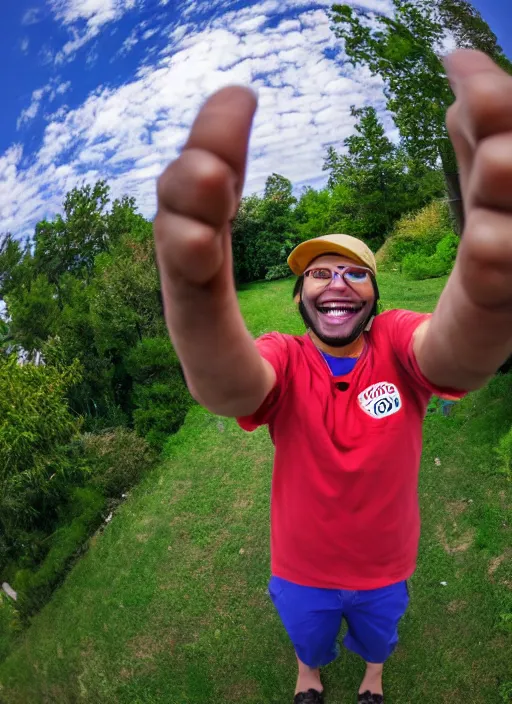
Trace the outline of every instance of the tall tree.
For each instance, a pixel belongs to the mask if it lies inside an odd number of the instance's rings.
[[[338,210],[344,210],[349,219],[344,229],[350,234],[361,235],[368,238],[382,238],[404,212],[423,206],[428,201],[442,193],[442,184],[435,169],[414,162],[410,159],[401,145],[396,145],[386,136],[383,124],[379,120],[374,107],[352,108],[352,115],[357,118],[354,134],[343,141],[346,153],[339,155],[333,147],[329,147],[324,167],[329,173],[329,186],[333,191],[333,201],[341,199],[343,204]]]
[[[71,190],[66,196],[64,203],[64,218],[60,214],[52,221],[43,220],[36,225],[34,259],[38,271],[47,275],[50,282],[57,284],[61,275],[67,272],[88,278],[92,271],[95,256],[108,249],[109,243],[106,207],[109,201],[109,188],[104,181],[98,181],[94,186],[86,185]]]
[[[415,159],[435,167],[440,158],[451,195],[453,211],[459,231],[462,231],[462,211],[457,166],[454,151],[447,133],[445,122],[446,109],[452,104],[454,98],[437,51],[445,36],[445,29],[436,17],[429,0],[392,0],[395,10],[394,17],[373,14],[363,10],[355,11],[347,5],[333,5],[331,15],[335,35],[345,40],[345,49],[351,63],[355,65],[367,65],[373,75],[380,75],[384,81],[387,106],[394,118],[408,153]]]
[[[443,25],[454,37],[459,48],[466,48],[477,49],[487,54],[507,72],[512,73],[512,63],[505,55],[502,48],[498,43],[497,37],[475,7],[467,0],[437,0],[437,5]]]
[[[463,212],[456,159],[445,125],[445,114],[454,99],[440,59],[441,48],[447,32],[451,32],[459,46],[477,48],[486,51],[502,65],[509,63],[497,43],[495,36],[478,12],[465,0],[392,0],[395,12],[393,17],[360,9],[354,10],[347,5],[333,5],[331,12],[334,33],[344,40],[346,52],[351,63],[368,67],[373,74],[383,77],[388,107],[394,118],[408,152],[415,160],[421,160],[432,166],[441,161],[447,184],[452,212],[459,234],[463,228]]]

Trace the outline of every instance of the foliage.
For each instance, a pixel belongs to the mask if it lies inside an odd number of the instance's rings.
[[[134,426],[138,433],[145,438],[152,447],[160,449],[168,435],[176,431],[181,425],[193,401],[185,383],[180,363],[167,336],[157,338],[144,338],[130,351],[125,360],[126,369],[134,381],[132,397]]]
[[[243,199],[232,225],[232,236],[235,280],[239,284],[264,278],[268,269],[273,266],[285,263],[287,256],[298,241],[293,207],[297,200],[292,194],[292,183],[281,175],[275,173],[267,178],[263,199],[255,195]]]
[[[510,478],[512,477],[512,427],[506,434],[501,437],[497,446],[496,451],[498,458],[499,458],[501,471]]]
[[[90,534],[99,524],[101,520],[101,513],[105,504],[105,499],[101,492],[92,488],[75,488],[71,496],[71,506],[76,515],[67,523],[58,528],[51,537],[51,546],[48,553],[39,568],[32,570],[27,568],[19,570],[16,574],[13,585],[18,593],[18,609],[23,617],[31,615],[45,604],[55,587],[59,584],[66,572],[70,562],[88,539]]]
[[[109,201],[109,189],[105,181],[98,181],[94,186],[86,185],[79,188],[74,188],[66,195],[63,206],[64,217],[59,215],[52,221],[41,221],[36,225],[34,258],[36,270],[45,273],[51,282],[57,285],[62,274],[66,272],[80,275],[88,279],[92,271],[95,256],[109,247],[109,241],[105,209]]]
[[[352,64],[368,66],[373,75],[380,75],[384,81],[388,108],[394,118],[408,153],[417,160],[435,167],[440,156],[446,171],[456,171],[455,156],[445,127],[445,115],[454,98],[439,57],[436,51],[443,41],[445,29],[437,19],[430,0],[393,0],[394,18],[379,14],[374,15],[374,20],[370,25],[368,11],[360,9],[355,11],[347,5],[334,5],[331,14],[335,35],[345,41],[345,49]]]
[[[22,348],[31,352],[42,349],[41,347],[51,334],[59,313],[56,289],[48,280],[45,274],[40,274],[25,285],[5,297],[11,319],[11,335]]]
[[[451,232],[438,242],[435,253],[431,257],[416,251],[406,254],[402,261],[401,269],[404,275],[408,278],[418,280],[440,277],[450,273],[456,258],[459,242],[459,238]]]
[[[265,277],[266,281],[281,279],[290,277],[291,273],[290,269],[288,264],[281,264],[269,268]]]
[[[16,642],[16,638],[21,630],[21,626],[18,613],[11,599],[2,591],[0,591],[0,662],[5,659]]]
[[[417,213],[403,216],[397,223],[382,249],[377,256],[378,263],[385,268],[391,265],[401,265],[407,255],[418,255],[424,258],[431,257],[436,254],[436,247],[440,246],[439,256],[446,259],[449,252],[453,251],[453,238],[448,207],[444,201],[434,201]],[[450,236],[442,246],[439,242]]]
[[[104,495],[108,497],[119,497],[138,482],[151,465],[154,459],[153,454],[145,440],[126,428],[120,427],[98,434],[85,434],[82,438],[85,460],[90,473],[88,483],[99,490]]]
[[[448,273],[450,268],[444,261],[435,255],[428,257],[418,253],[409,253],[404,258],[402,264],[402,272],[407,278],[415,280],[420,280],[439,277]]]
[[[332,191],[334,205],[333,210],[338,210],[338,220],[342,219],[341,231],[357,236],[380,241],[404,212],[419,208],[443,192],[442,175],[435,169],[423,166],[408,157],[403,145],[395,146],[385,134],[384,127],[378,118],[375,108],[369,107],[358,109],[351,107],[352,116],[357,119],[355,127],[356,133],[344,140],[345,154],[341,155],[331,146],[328,151],[323,169],[329,172],[328,185]]]
[[[80,370],[77,363],[61,368],[49,365],[19,364],[14,354],[0,360],[0,473],[0,526],[4,542],[4,549],[14,548],[17,538],[27,530],[49,521],[71,469],[63,447],[77,434],[80,423],[70,412],[65,396],[68,388],[79,380]],[[0,564],[6,557],[0,555]]]
[[[394,11],[393,17],[359,8],[355,10],[347,5],[333,5],[331,13],[332,27],[337,37],[344,40],[346,53],[354,66],[367,66],[372,74],[383,78],[388,109],[396,122],[406,153],[415,161],[435,168],[440,159],[446,176],[455,226],[459,235],[463,228],[463,213],[460,204],[460,187],[455,153],[447,132],[445,121],[446,111],[453,102],[454,97],[441,62],[442,45],[447,31],[451,32],[459,46],[477,48],[485,51],[507,70],[512,71],[512,66],[497,43],[496,37],[476,9],[466,0],[392,0]]]
[[[459,48],[466,48],[477,49],[484,52],[489,56],[505,70],[512,74],[512,64],[505,55],[499,45],[495,34],[472,3],[467,0],[437,0],[437,5],[444,27],[452,33]]]

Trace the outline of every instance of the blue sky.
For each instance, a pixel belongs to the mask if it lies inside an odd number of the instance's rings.
[[[0,11],[0,90],[3,97],[0,118],[0,232],[31,233],[36,221],[59,211],[65,193],[76,184],[107,178],[115,195],[134,194],[142,211],[150,218],[155,208],[155,179],[169,160],[176,156],[199,105],[213,90],[230,83],[251,84],[259,90],[260,106],[253,133],[246,192],[260,190],[270,172],[277,171],[291,179],[297,189],[306,183],[323,184],[322,162],[327,144],[340,144],[353,130],[350,105],[374,104],[383,115],[391,135],[394,127],[385,113],[381,82],[362,68],[354,69],[343,63],[343,53],[330,30],[325,10],[332,0],[69,0],[20,0],[2,3]],[[512,13],[505,7],[511,0],[473,0],[512,57]],[[355,4],[380,11],[389,11],[390,0],[351,0]]]

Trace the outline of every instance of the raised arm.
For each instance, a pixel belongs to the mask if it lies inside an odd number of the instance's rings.
[[[246,416],[257,410],[277,381],[273,366],[261,357],[244,323],[238,304],[233,277],[230,221],[235,216],[243,189],[249,136],[256,105],[255,95],[247,89],[233,87],[221,90],[207,101],[197,116],[186,144],[179,158],[168,166],[158,182],[158,209],[154,224],[155,242],[163,296],[166,322],[171,339],[182,364],[189,389],[196,400],[214,413],[229,416]]]
[[[454,269],[431,320],[419,328],[414,338],[414,349],[420,368],[431,382],[442,387],[472,390],[482,386],[512,353],[512,78],[495,65],[487,56],[479,52],[464,50],[451,55],[446,62],[448,74],[456,96],[456,103],[450,108],[447,121],[449,132],[457,154],[465,209],[466,224]]]

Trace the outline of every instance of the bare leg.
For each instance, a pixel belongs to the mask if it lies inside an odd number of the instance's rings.
[[[295,693],[296,694],[300,692],[306,692],[310,689],[314,689],[322,693],[323,689],[320,677],[320,670],[318,669],[311,668],[302,662],[297,655],[298,669],[298,675]]]
[[[367,667],[365,675],[358,693],[363,693],[369,691],[373,694],[383,694],[383,688],[382,677],[384,664],[366,663]]]

